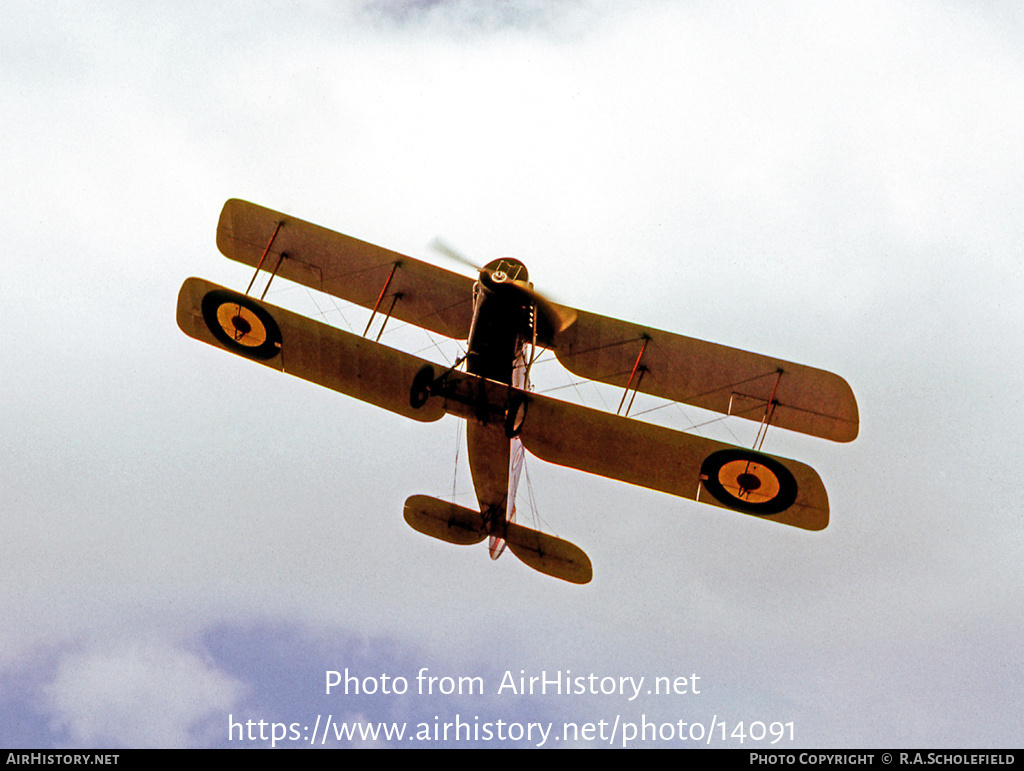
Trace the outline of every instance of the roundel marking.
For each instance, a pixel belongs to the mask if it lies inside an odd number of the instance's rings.
[[[277,324],[269,313],[252,299],[234,292],[219,289],[208,292],[202,299],[201,307],[204,320],[214,337],[229,350],[252,359],[263,360],[271,359],[278,354],[281,342],[281,334]]]
[[[766,516],[777,514],[789,508],[796,499],[798,488],[792,473],[781,463],[768,456],[738,448],[717,451],[706,458],[701,467],[701,477],[704,487],[721,503],[736,510],[751,514]]]
[[[780,493],[780,483],[777,475],[767,466],[745,460],[733,460],[722,465],[718,471],[718,481],[729,494],[755,504],[770,502]]]
[[[246,307],[232,303],[223,303],[216,309],[217,320],[222,330],[230,336],[234,342],[249,348],[255,348],[265,343],[267,338],[267,331],[265,326],[252,310]]]

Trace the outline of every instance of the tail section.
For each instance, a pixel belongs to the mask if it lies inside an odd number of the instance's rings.
[[[411,527],[421,533],[457,545],[470,545],[482,542],[488,536],[482,515],[476,511],[424,495],[416,495],[407,499],[404,509],[404,518]]]
[[[403,516],[409,525],[419,532],[446,542],[459,545],[470,545],[482,542],[490,536],[503,538],[511,552],[528,566],[544,574],[576,584],[586,584],[592,580],[592,565],[586,554],[578,547],[565,540],[511,522],[504,524],[502,533],[491,532],[481,513],[430,496],[416,495],[406,500]]]
[[[508,486],[508,491],[506,499],[505,523],[514,523],[516,512],[515,503],[516,495],[525,457],[525,451],[521,441],[516,435],[510,438],[510,456]],[[492,559],[497,560],[505,550],[506,544],[505,539],[497,535],[491,535],[489,543],[489,552]]]
[[[586,584],[592,580],[592,565],[590,560],[580,548],[569,542],[541,532],[512,523],[508,523],[505,537],[509,550],[528,566],[547,575],[576,584]]]

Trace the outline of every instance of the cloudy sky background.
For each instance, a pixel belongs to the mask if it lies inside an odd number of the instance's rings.
[[[312,725],[318,712],[349,720],[609,720],[794,722],[795,746],[1020,746],[1023,661],[1020,478],[1023,313],[1020,304],[1024,155],[1024,16],[1014,2],[719,3],[485,2],[110,3],[13,3],[0,30],[3,262],[0,298],[8,332],[3,374],[0,544],[0,746],[227,746],[228,717]],[[536,574],[509,556],[493,564],[483,548],[457,548],[417,535],[401,519],[404,498],[420,493],[473,500],[456,418],[423,426],[233,357],[183,336],[173,321],[177,288],[191,274],[243,289],[250,273],[220,256],[213,241],[219,209],[227,198],[241,197],[425,260],[437,234],[481,261],[508,254],[524,260],[537,284],[568,305],[825,368],[846,377],[860,401],[861,436],[848,446],[773,431],[764,449],[814,465],[830,491],[832,525],[811,534],[528,460],[534,508],[521,491],[525,519],[580,545],[594,561],[595,581],[582,589]],[[701,676],[700,696],[515,698],[495,693],[503,672],[547,670],[606,676]],[[484,677],[484,697],[324,697],[324,669]],[[267,299],[361,331],[366,314],[276,283]],[[729,423],[708,428],[714,437],[749,445],[753,428]],[[675,408],[651,414],[679,426],[702,416]],[[402,346],[428,356],[429,339],[403,329]],[[585,389],[578,396],[596,408],[608,397]],[[537,377],[561,384],[551,363]]]

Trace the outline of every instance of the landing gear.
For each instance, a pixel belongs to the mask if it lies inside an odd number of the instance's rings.
[[[504,421],[504,429],[506,437],[510,439],[517,437],[521,432],[527,409],[527,403],[521,396],[513,392],[510,397]]]
[[[433,367],[429,365],[425,365],[414,376],[410,392],[410,405],[415,409],[419,409],[425,405],[431,394],[431,389],[435,380]]]

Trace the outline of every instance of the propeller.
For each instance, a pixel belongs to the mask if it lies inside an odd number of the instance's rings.
[[[429,244],[431,248],[455,262],[472,268],[479,272],[479,278],[482,284],[493,290],[500,286],[513,286],[536,306],[541,318],[547,325],[553,334],[558,334],[570,326],[577,319],[577,312],[573,309],[555,303],[536,290],[528,279],[528,271],[520,261],[509,258],[501,258],[482,266],[462,254],[438,237]]]
[[[463,255],[441,239],[440,237],[435,237],[429,245],[433,250],[447,257],[455,262],[474,268],[478,272],[482,270],[482,266],[479,265],[474,261]]]

